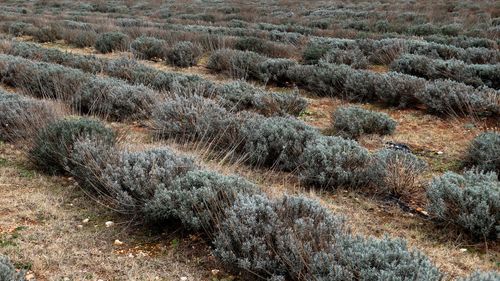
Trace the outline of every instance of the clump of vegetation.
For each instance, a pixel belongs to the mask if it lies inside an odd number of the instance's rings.
[[[369,172],[373,174],[372,178],[376,183],[373,192],[385,195],[391,195],[397,197],[404,197],[408,198],[417,191],[420,186],[421,175],[427,167],[427,164],[412,153],[400,150],[390,149],[382,149],[375,154],[373,161],[374,165]]]
[[[434,34],[439,33],[439,28],[430,23],[424,23],[426,24],[422,24],[411,26],[410,29],[409,27],[407,32],[410,34],[420,36],[430,35]]]
[[[157,108],[153,114],[153,123],[152,127],[157,136],[164,138],[177,138],[183,141],[199,141],[209,145],[214,149],[231,150],[241,153],[241,147],[245,145],[244,136],[242,133],[242,127],[246,120],[252,119],[263,116],[249,112],[243,112],[236,114],[226,110],[214,101],[197,96],[190,97],[177,97],[170,101],[164,103]]]
[[[207,66],[210,69],[214,71],[227,73],[229,75],[234,78],[263,80],[259,64],[264,61],[266,58],[254,52],[248,51],[240,51],[228,49],[221,49],[212,53],[208,61]]]
[[[82,138],[88,138],[98,140],[108,144],[114,144],[115,140],[115,134],[111,129],[106,127],[100,122],[96,120],[85,118],[66,118],[49,124],[41,130],[35,137],[34,144],[29,153],[30,158],[35,165],[40,169],[51,174],[60,174],[71,170],[72,163],[70,158],[74,143]]]
[[[285,84],[291,81],[287,75],[287,70],[296,65],[298,65],[296,61],[288,59],[268,59],[260,63],[259,67],[260,75],[260,81],[266,83],[270,82],[275,83],[280,86],[287,85]]]
[[[61,39],[61,35],[62,31],[60,26],[56,24],[50,24],[52,25],[42,27],[37,29],[31,34],[36,41],[42,43],[49,42],[53,42],[59,39]]]
[[[279,85],[285,85],[289,80],[287,75],[287,71],[292,67],[297,65],[296,61],[289,59],[276,58],[278,59],[268,59],[264,61],[259,64],[260,79],[259,80],[265,83],[270,82],[275,83]]]
[[[188,41],[182,41],[175,44],[172,49],[168,51],[168,55],[167,56],[170,63],[176,66],[181,67],[187,67],[191,66],[196,65],[198,59],[201,54],[201,49],[192,43]]]
[[[29,59],[52,63],[56,63],[68,67],[80,69],[86,72],[94,73],[99,73],[103,68],[103,62],[95,56],[89,55],[75,55],[67,52],[63,52],[56,49],[48,49],[36,44],[24,42],[15,42],[10,44],[10,48],[6,51],[9,55],[18,56]]]
[[[329,271],[326,275],[328,279],[345,280],[417,280],[421,281],[428,280],[438,281],[443,279],[443,275],[435,265],[425,255],[418,251],[409,249],[405,241],[401,239],[393,239],[386,237],[380,239],[372,238],[364,238],[359,236],[355,236],[341,241],[340,250],[341,254],[332,256],[324,262],[320,262],[314,265],[320,270],[332,264],[338,265],[334,270]]]
[[[45,63],[35,63],[28,60],[12,56],[0,55],[0,61],[5,62],[0,70],[0,77],[9,85],[22,89],[23,93],[36,97],[58,99],[69,104],[78,112],[98,114],[112,120],[123,120],[149,116],[155,101],[155,92],[143,86],[134,86],[118,79],[99,77],[85,73],[79,70],[58,65]]]
[[[368,110],[355,106],[350,106],[348,107],[343,107],[339,108],[332,114],[333,120],[333,128],[336,133],[344,137],[355,139],[365,134],[374,134],[385,135],[392,134],[396,127],[396,122],[391,118],[387,114]]]
[[[254,110],[264,115],[281,115],[288,114],[297,115],[305,109],[307,105],[307,101],[298,94],[294,92],[288,93],[269,93],[262,89],[243,81],[237,81],[222,85],[216,88],[214,93],[215,97],[222,106],[228,110],[233,111],[250,110]]]
[[[500,66],[488,64],[489,65],[470,65],[458,60],[448,60],[432,59],[425,56],[407,54],[402,56],[391,64],[391,70],[434,80],[437,79],[450,79],[477,87],[482,86],[487,86],[495,89],[499,89],[500,85],[498,81],[500,77]]]
[[[254,37],[240,37],[236,42],[234,48],[238,50],[247,51],[251,51],[259,53],[265,53],[265,50],[268,42],[262,39]]]
[[[297,119],[288,117],[270,117],[268,118],[256,117],[254,118],[248,118],[244,123],[240,131],[241,137],[245,142],[243,146],[243,154],[248,157],[248,162],[258,166],[262,165],[276,167],[282,170],[294,170],[300,165],[300,157],[307,143],[319,136],[319,132],[314,128]]]
[[[24,97],[14,94],[9,94],[0,90],[0,140],[5,141],[12,141],[20,139],[25,139],[37,133],[37,131],[49,123],[57,119],[57,114],[51,105],[44,101],[37,100]]]
[[[197,94],[202,94],[212,91],[213,82],[204,79],[196,75],[187,75],[179,73],[170,72],[166,72],[141,64],[134,60],[130,60],[122,57],[121,59],[108,61],[105,68],[105,73],[110,76],[125,80],[137,85],[141,84],[159,91],[166,91],[180,94],[193,91]]]
[[[186,141],[199,141],[231,144],[238,143],[239,134],[234,131],[236,122],[225,109],[221,107],[214,101],[199,96],[185,97],[178,96],[161,104],[154,109],[152,115],[152,129],[158,137],[165,138],[177,138]]]
[[[478,170],[487,171],[493,171],[500,175],[500,133],[491,131],[489,132],[484,132],[479,135],[470,143],[465,159],[465,166],[475,166]]]
[[[155,102],[155,92],[145,86],[137,85],[139,86],[130,85],[118,79],[96,77],[83,84],[79,91],[75,92],[75,96],[72,100],[72,104],[73,108],[85,114],[95,114],[104,117],[109,120],[135,120],[149,117],[154,106]]]
[[[348,66],[329,64],[324,63],[319,65],[299,65],[292,67],[287,71],[287,75],[291,81],[308,90],[322,96],[341,96],[344,92],[344,86],[346,78],[352,73],[353,69]]]
[[[467,277],[458,279],[458,281],[495,281],[500,279],[500,273],[494,271],[488,272],[483,272],[477,271],[468,276]]]
[[[323,136],[310,141],[303,150],[300,160],[300,178],[305,184],[332,189],[340,187],[358,187],[373,180],[367,175],[367,169],[370,158],[368,151],[353,140],[347,140],[340,137],[327,137]]]
[[[31,24],[23,22],[14,22],[9,26],[8,31],[8,33],[15,36],[29,35],[29,34],[33,33],[33,30],[37,29]]]
[[[47,98],[69,100],[80,87],[84,83],[91,77],[77,69],[68,68],[53,64],[43,63],[37,63],[21,58],[8,55],[0,55],[0,77],[5,84],[19,88],[26,94],[38,98]],[[44,80],[44,84],[39,82]]]
[[[1,255],[0,256],[0,280],[3,281],[25,281],[24,271],[17,271],[12,263],[8,257]]]
[[[446,173],[433,179],[427,191],[427,197],[429,201],[428,211],[438,219],[444,221],[453,223],[472,234],[475,238],[479,239],[496,238],[500,233],[500,183],[495,172],[486,173],[471,170],[466,172],[462,175],[451,172]]]
[[[77,31],[67,32],[65,33],[64,38],[67,42],[76,46],[77,47],[81,48],[90,47],[94,46],[97,40],[98,36],[98,35],[95,31],[91,30],[75,30]]]
[[[107,32],[99,35],[96,40],[95,45],[94,44],[95,49],[102,53],[107,53],[115,51],[124,51],[128,50],[130,40],[129,36],[123,33],[119,32]]]
[[[235,176],[225,176],[211,171],[196,170],[198,171],[191,171],[178,178],[168,187],[157,189],[152,200],[146,205],[146,213],[153,221],[165,221],[172,218],[180,220],[183,225],[194,230],[202,230],[211,236],[219,224],[224,220],[227,209],[231,207],[238,196],[246,194],[254,194],[258,192],[258,188],[253,184],[242,178]]]
[[[158,149],[136,152],[124,152],[118,153],[115,161],[109,161],[104,169],[98,172],[100,185],[99,188],[102,193],[110,195],[115,201],[113,205],[122,213],[135,215],[143,213],[145,207],[154,197],[158,189],[169,189],[174,180],[190,171],[197,169],[193,159],[179,156],[170,150],[165,148],[158,148]]]
[[[274,57],[290,56],[290,49],[292,46],[277,43],[269,41],[264,39],[251,36],[240,37],[235,43],[234,46],[235,49],[243,51],[250,51],[269,56]]]
[[[131,50],[137,58],[149,60],[154,59],[163,59],[166,55],[165,41],[152,37],[141,36],[132,41],[131,46],[130,45]]]
[[[246,271],[257,276],[271,280],[383,280],[387,279],[400,280],[441,280],[442,274],[424,255],[416,251],[410,251],[403,240],[365,238],[351,235],[342,218],[331,213],[316,201],[302,197],[285,196],[274,200],[259,195],[250,197],[241,197],[228,212],[227,218],[222,224],[214,242],[216,255],[226,266]]]
[[[427,84],[424,90],[420,91],[417,95],[418,100],[427,107],[427,110],[432,113],[439,114],[464,115],[472,113],[480,115],[486,115],[497,114],[500,112],[500,108],[496,103],[494,90],[485,88],[481,88],[477,89],[471,86],[450,80],[436,80]]]
[[[309,267],[314,263],[314,259],[321,256],[322,250],[326,250],[329,245],[334,244],[337,237],[344,234],[347,230],[343,218],[334,215],[323,207],[316,201],[302,197],[286,196],[276,200],[269,199],[261,195],[248,197],[242,196],[228,212],[227,219],[223,221],[214,242],[215,248],[214,254],[228,267],[247,271],[262,277],[275,277],[270,280],[281,280],[286,277],[296,280],[306,276]]]
[[[413,107],[419,103],[418,94],[425,88],[426,80],[421,78],[395,72],[389,72],[381,77],[374,86],[376,97],[383,103],[387,105],[396,106],[403,108]]]
[[[326,44],[316,43],[313,42],[308,44],[304,50],[302,55],[302,59],[305,64],[315,64],[319,62],[321,58],[322,58],[326,55],[330,48]]]
[[[333,48],[327,51],[321,59],[328,63],[341,64],[345,64],[350,66],[356,69],[364,69],[368,67],[369,63],[367,58],[359,48],[355,48],[350,50],[345,50],[338,48]]]

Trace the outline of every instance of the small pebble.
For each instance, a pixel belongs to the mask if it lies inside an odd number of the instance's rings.
[[[106,223],[105,221],[105,226],[108,227],[110,227],[114,225],[114,222],[112,221],[107,221]]]
[[[123,245],[125,243],[117,239],[114,241],[114,245],[119,246]]]
[[[83,227],[83,225],[79,224],[81,225],[77,225],[78,230],[79,229],[82,229]]]
[[[437,153],[438,155],[442,155],[444,153],[442,151],[438,151]]]
[[[463,252],[461,253],[467,252],[467,249],[466,248],[462,248],[461,247],[460,252]]]
[[[184,276],[179,279],[182,281],[187,281],[188,279],[188,278]]]
[[[89,222],[89,218],[87,218],[83,220],[83,221],[81,222],[85,224]]]

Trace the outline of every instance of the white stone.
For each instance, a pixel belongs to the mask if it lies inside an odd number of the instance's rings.
[[[105,221],[105,226],[108,227],[110,227],[114,225],[114,222],[112,221],[107,221],[106,223]]]

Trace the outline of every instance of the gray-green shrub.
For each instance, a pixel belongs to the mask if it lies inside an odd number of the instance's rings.
[[[86,72],[94,73],[98,73],[102,71],[104,63],[97,57],[90,55],[77,55],[70,53],[60,51],[56,49],[44,48],[36,44],[25,42],[12,42],[7,52],[9,55],[18,56],[29,59],[58,64],[69,67],[80,69]]]
[[[500,273],[494,271],[486,272],[477,271],[468,276],[463,278],[459,278],[458,281],[495,281],[500,280]]]
[[[72,98],[81,85],[90,79],[90,75],[86,74],[79,70],[65,67],[58,65],[46,63],[36,63],[26,59],[2,54],[0,57],[0,80],[8,85],[21,89],[24,94],[39,98],[46,98],[68,100]]]
[[[440,220],[450,222],[469,232],[477,239],[495,238],[500,235],[500,182],[498,181],[497,174],[493,172],[486,173],[470,170],[461,175],[452,172],[448,172],[441,176],[435,177],[431,182],[427,190],[428,206],[429,213]]]
[[[57,24],[49,24],[51,25],[41,27],[34,30],[31,35],[32,35],[34,40],[41,43],[49,42],[53,42],[61,38],[62,31],[61,27]]]
[[[322,96],[341,96],[344,92],[344,86],[346,78],[353,72],[352,68],[344,65],[322,64],[316,65],[299,65],[292,67],[287,71],[287,75],[291,81],[308,90]]]
[[[395,72],[389,72],[380,77],[383,79],[378,79],[376,84],[374,86],[374,93],[378,100],[384,104],[392,106],[397,106],[402,108],[413,107],[419,103],[418,98],[418,93],[424,89],[426,84],[426,80],[421,78]]]
[[[32,24],[23,22],[14,22],[9,25],[8,32],[10,34],[16,36],[28,35],[32,33],[32,30],[36,29]]]
[[[310,42],[303,51],[302,58],[303,63],[308,64],[314,64],[318,63],[320,59],[324,57],[327,53],[329,51],[330,47],[325,44],[320,43],[316,42]]]
[[[25,273],[24,271],[20,271],[18,272],[7,256],[0,255],[0,281],[24,281],[26,280],[24,275]]]
[[[255,117],[246,119],[240,130],[241,138],[245,141],[241,151],[246,156],[249,163],[259,166],[263,165],[275,167],[282,170],[294,170],[299,166],[302,153],[308,142],[316,138],[320,135],[316,129],[297,119],[289,117],[259,117]]]
[[[168,50],[167,57],[169,62],[174,65],[180,67],[187,67],[191,66],[196,65],[198,57],[200,56],[201,52],[200,48],[188,41],[182,41],[175,44],[172,49]]]
[[[482,86],[487,86],[498,90],[500,86],[500,82],[496,82],[500,79],[500,65],[470,65],[458,60],[448,60],[432,59],[425,56],[405,54],[393,62],[390,67],[392,71],[394,71],[417,76],[432,80],[439,79],[450,79],[477,87]]]
[[[339,255],[331,254],[328,256],[322,256],[318,263],[313,265],[320,273],[314,276],[322,276],[318,280],[348,280],[352,281],[357,280],[369,281],[370,280],[400,280],[439,281],[443,279],[443,275],[435,265],[422,253],[416,250],[409,249],[405,240],[401,239],[393,239],[386,237],[378,239],[370,237],[366,238],[358,236],[353,236],[340,240],[339,250],[333,252],[339,252]],[[336,268],[332,270],[328,270],[330,264],[334,264]]]
[[[369,63],[367,58],[359,48],[356,48],[348,50],[344,50],[337,48],[332,48],[325,53],[321,59],[322,60],[327,63],[342,64],[348,65],[356,69],[364,69],[368,67]]]
[[[214,254],[228,267],[247,271],[261,278],[275,277],[290,278],[294,280],[306,280],[309,265],[313,264],[317,254],[327,249],[336,239],[347,231],[343,218],[335,216],[316,201],[302,197],[285,196],[274,200],[261,195],[251,196],[242,196],[227,213],[227,219],[223,221],[214,242],[215,248]]]
[[[130,48],[135,57],[142,59],[150,60],[155,58],[158,59],[163,59],[166,55],[165,41],[152,37],[142,36],[137,38],[131,43]]]
[[[307,106],[307,101],[296,92],[284,93],[280,93],[268,92],[243,81],[237,81],[219,86],[215,89],[214,93],[215,97],[222,106],[228,110],[233,111],[250,110],[254,110],[264,115],[281,115],[286,114],[299,115]]]
[[[421,104],[425,105],[428,111],[435,114],[447,114],[464,115],[468,114],[487,115],[497,115],[500,111],[500,107],[497,102],[499,94],[497,91],[487,88],[476,88],[457,82],[450,80],[436,80],[428,83],[423,90],[417,93],[417,98]]]
[[[474,166],[478,169],[484,171],[493,171],[500,175],[500,133],[491,131],[489,132],[484,132],[477,136],[470,144],[468,149],[466,153],[464,164],[467,166]]]
[[[153,89],[160,91],[167,91],[174,92],[179,94],[194,91],[201,94],[211,92],[213,86],[213,82],[204,79],[196,75],[189,75],[171,72],[165,72],[142,64],[134,60],[130,60],[125,58],[108,61],[104,70],[107,75],[128,81],[134,84],[142,84]]]
[[[197,171],[191,171],[173,181],[171,185],[165,188],[160,188],[155,191],[154,198],[146,205],[146,213],[149,218],[154,221],[164,221],[172,218],[180,220],[182,224],[191,229],[196,230],[202,230],[210,236],[214,235],[214,232],[217,227],[225,218],[226,211],[231,207],[238,196],[246,194],[254,194],[258,192],[258,187],[241,177],[233,176],[225,176],[214,172],[199,170]]]
[[[260,81],[265,83],[270,82],[275,83],[278,85],[286,85],[289,80],[287,74],[288,69],[292,67],[297,65],[296,61],[289,59],[276,58],[278,59],[268,59],[264,61],[259,64]]]
[[[134,86],[117,79],[101,77],[85,73],[79,70],[48,63],[33,62],[22,58],[5,55],[0,55],[0,79],[7,84],[21,89],[23,93],[36,97],[59,99],[71,105],[75,109],[84,113],[94,113],[114,120],[147,117],[155,100],[155,93],[143,86]]]
[[[179,156],[167,148],[157,148],[151,150],[135,152],[120,152],[114,161],[104,160],[107,161],[104,169],[96,172],[99,176],[99,184],[100,191],[111,196],[115,201],[115,208],[121,212],[127,214],[137,215],[143,213],[146,204],[153,199],[157,190],[164,189],[169,189],[173,181],[178,177],[183,175],[189,171],[197,169],[192,158]]]
[[[70,156],[75,142],[82,138],[89,138],[99,140],[110,145],[115,143],[115,133],[100,122],[96,120],[85,118],[66,118],[51,123],[39,131],[35,138],[33,147],[29,150],[29,157],[35,166],[43,171],[50,173],[56,173],[60,174],[70,170],[72,163]]]
[[[415,193],[420,185],[421,175],[427,167],[427,164],[412,153],[400,150],[390,149],[383,149],[376,152],[373,156],[373,166],[369,169],[372,179],[376,183],[373,187],[372,192],[384,195],[389,195],[397,197],[408,197]]]
[[[348,140],[338,137],[322,136],[310,141],[305,147],[301,156],[299,170],[300,178],[305,184],[332,189],[339,187],[358,187],[373,180],[367,176],[367,168],[371,159],[368,151],[353,140]]]
[[[163,138],[176,138],[189,141],[200,141],[230,146],[240,143],[239,134],[237,128],[238,120],[230,113],[216,103],[215,101],[198,96],[184,97],[176,96],[159,105],[153,110],[151,127],[156,136]]]
[[[112,78],[106,78],[96,77],[91,79],[86,83],[82,85],[80,89],[75,93],[75,97],[72,100],[72,107],[79,112],[86,114],[96,114],[110,120],[135,120],[149,117],[156,101],[155,98],[156,94],[153,90],[141,85],[130,85],[120,80]]]
[[[96,42],[98,37],[98,33],[97,33],[93,30],[68,30],[62,34],[63,39],[69,44],[72,44],[80,48],[90,47],[94,46]]]
[[[12,141],[20,139],[26,139],[30,137],[47,124],[57,119],[57,115],[52,105],[47,102],[29,98],[14,94],[9,94],[0,90],[0,140],[5,141]]]
[[[107,53],[115,51],[125,51],[129,49],[129,44],[130,40],[129,36],[123,33],[119,32],[107,32],[99,34],[97,38],[94,46],[96,50],[102,53]]]
[[[263,80],[261,71],[259,67],[260,63],[266,60],[266,58],[254,52],[248,51],[243,51],[227,49],[221,49],[212,53],[207,64],[207,68],[219,72],[223,72],[234,78]]]
[[[384,113],[367,110],[357,106],[350,106],[346,107],[339,107],[332,115],[333,122],[332,126],[336,134],[349,138],[353,138],[355,139],[365,134],[376,134],[383,135],[392,134],[396,127],[396,122],[388,115]]]
[[[314,200],[302,197],[285,196],[274,200],[259,195],[250,197],[241,197],[228,212],[227,218],[222,224],[214,242],[215,248],[214,254],[228,267],[248,271],[255,278],[270,280],[333,280],[337,281],[372,280],[399,280],[438,281],[442,279],[442,275],[426,256],[417,251],[408,249],[404,240],[387,238],[379,239],[353,236],[345,225],[343,218],[337,216]]]

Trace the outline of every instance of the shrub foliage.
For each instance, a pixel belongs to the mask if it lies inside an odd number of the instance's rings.
[[[49,124],[40,131],[35,138],[34,145],[29,154],[30,158],[38,168],[49,173],[64,173],[71,169],[72,162],[70,157],[73,149],[73,145],[81,138],[89,138],[98,140],[112,145],[115,141],[115,135],[113,131],[105,126],[100,122],[96,120],[85,118],[66,118]]]
[[[333,128],[338,135],[350,138],[357,138],[365,134],[374,134],[385,135],[393,133],[397,123],[391,118],[387,114],[368,110],[355,106],[350,106],[348,107],[342,107],[337,109],[333,114]]]
[[[500,234],[500,184],[494,172],[487,173],[472,171],[466,171],[463,175],[448,172],[443,175],[433,179],[427,191],[427,195],[429,202],[429,212],[438,219],[451,222],[466,230],[479,239],[494,238]]]

